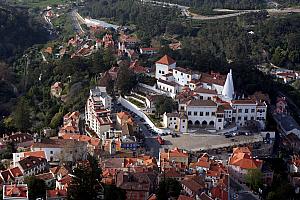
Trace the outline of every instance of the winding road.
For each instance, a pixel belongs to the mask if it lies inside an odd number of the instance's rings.
[[[279,14],[296,13],[300,13],[300,8],[295,7],[280,9],[273,9],[275,8],[269,9],[265,9],[247,10],[243,10],[223,9],[215,9],[212,11],[219,12],[233,12],[229,14],[228,14],[209,16],[201,15],[190,12],[189,7],[176,4],[169,3],[160,1],[146,0],[139,0],[143,3],[147,3],[152,5],[155,6],[172,7],[180,9],[181,11],[182,16],[193,19],[198,20],[209,20],[222,19],[231,17],[235,17],[241,15],[247,14],[248,13],[252,13],[259,12],[264,10],[268,12],[270,14]]]

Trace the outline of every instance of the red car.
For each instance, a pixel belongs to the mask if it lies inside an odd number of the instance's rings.
[[[163,139],[159,136],[158,135],[157,140],[160,145],[164,145],[164,141],[165,143],[164,139]]]

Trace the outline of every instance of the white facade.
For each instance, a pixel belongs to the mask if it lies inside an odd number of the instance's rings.
[[[164,113],[163,118],[163,123],[165,127],[175,131],[181,132],[182,133],[187,132],[188,126],[188,121],[186,116],[182,114],[178,113]]]
[[[156,63],[156,69],[155,78],[158,79],[162,79],[164,75],[168,74],[170,70],[176,67],[176,62],[174,63],[169,65],[167,64]]]
[[[265,124],[267,111],[267,106],[264,102],[259,104],[254,101],[250,100],[236,100],[231,102],[231,105],[233,109],[232,120],[235,121],[238,126],[245,126],[247,121],[255,121],[259,122],[260,125],[263,130],[265,128]]]
[[[55,145],[39,143],[35,143],[31,148],[31,151],[41,151],[41,150],[45,152],[45,155],[48,162],[59,162],[63,160],[66,161],[74,162],[78,160],[82,160],[86,159],[87,153],[88,153],[87,144],[86,142],[82,142],[73,140],[64,140],[64,142],[59,145]]]
[[[112,99],[107,93],[105,87],[97,87],[94,89],[90,90],[90,95],[87,101],[85,112],[85,117],[86,125],[93,131],[97,134],[100,139],[104,135],[109,134],[112,123],[112,121],[110,118],[111,103]]]
[[[217,104],[210,100],[193,100],[196,102],[188,103],[186,107],[186,114],[188,118],[188,123],[189,125],[200,126],[208,126],[215,127],[216,123],[216,119]]]
[[[160,80],[157,81],[157,88],[162,91],[166,92],[166,95],[171,96],[173,98],[175,98],[176,94],[178,93],[180,89],[178,84],[174,82],[170,82],[166,81],[160,79]]]
[[[192,77],[192,72],[189,70],[188,70],[181,68],[178,67],[178,68],[173,69],[173,73],[174,81],[177,83],[182,86],[189,85],[190,81],[191,83]]]

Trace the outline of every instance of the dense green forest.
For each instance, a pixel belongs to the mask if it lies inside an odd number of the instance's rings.
[[[46,42],[48,38],[48,34],[46,30],[41,23],[36,20],[32,17],[30,15],[26,9],[18,8],[4,5],[0,4],[0,39],[1,37],[0,44],[0,59],[4,60],[9,62],[13,60],[13,58],[18,56],[24,50],[34,44],[42,43]]]
[[[220,8],[239,9],[256,9],[265,8],[266,6],[266,1],[264,0],[212,0],[214,1],[208,0],[161,0],[161,1],[179,4],[179,5],[183,5],[187,6],[192,7],[195,9],[202,10],[207,10],[215,8]]]

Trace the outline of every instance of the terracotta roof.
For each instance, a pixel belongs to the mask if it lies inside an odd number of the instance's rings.
[[[201,75],[200,82],[205,83],[212,84],[221,85],[219,86],[224,86],[226,80],[226,76],[218,74],[215,74],[211,75],[213,74],[202,73]]]
[[[232,165],[238,166],[243,169],[256,169],[261,167],[263,161],[257,160],[252,159],[249,155],[245,154],[240,154],[236,156],[233,156],[230,160],[229,164]]]
[[[45,173],[34,176],[39,179],[46,180],[54,179],[54,177],[52,173],[51,172]]]
[[[23,174],[19,167],[15,167],[11,169],[10,170],[10,171],[14,178],[15,177],[19,177],[23,176]]]
[[[192,192],[196,194],[200,192],[201,190],[205,188],[205,183],[200,176],[193,175],[191,176],[186,176],[181,182],[185,187],[189,188]]]
[[[54,190],[47,190],[47,199],[50,198],[66,197],[67,197],[67,191],[66,189],[60,190],[56,189]]]
[[[47,139],[49,140],[44,140],[40,143],[34,143],[32,146],[32,148],[62,148],[66,146],[76,146],[82,143],[82,141],[73,140],[57,139]]]
[[[166,65],[171,65],[177,62],[169,56],[167,55],[164,56],[159,60],[155,63]]]
[[[202,192],[200,196],[199,195],[200,200],[213,200],[213,199],[203,192]]]
[[[176,200],[194,200],[194,198],[183,195],[179,195],[178,199]]]
[[[212,90],[204,88],[200,86],[199,86],[195,88],[194,92],[199,93],[212,94],[217,95],[217,91],[216,90]]]
[[[233,100],[231,101],[233,105],[234,104],[256,104],[256,102],[254,100],[250,99],[242,99],[240,100]]]
[[[27,157],[23,159],[18,162],[22,168],[23,170],[27,170],[32,168],[36,166],[43,165],[41,164],[47,163],[47,160],[44,158],[36,157],[32,156],[28,156],[30,157]]]
[[[46,158],[45,153],[44,151],[30,151],[28,152],[24,152],[24,157],[27,157],[32,156],[42,158]]]
[[[4,185],[3,188],[4,191],[3,192],[4,195],[3,198],[8,198],[10,197],[14,199],[21,198],[27,199],[28,195],[28,189],[27,185],[18,185],[14,184],[16,185]]]
[[[99,146],[101,142],[100,139],[95,138],[87,136],[88,135],[73,134],[67,133],[62,136],[63,139],[72,139],[77,140],[83,142],[87,142],[91,145],[95,147],[98,147]]]
[[[213,101],[211,100],[203,100],[197,99],[193,99],[187,102],[187,106],[204,106],[202,107],[207,106],[214,106],[214,107],[218,105]]]
[[[59,175],[63,177],[68,175],[71,171],[72,170],[68,167],[64,165],[60,166],[58,166],[56,167],[50,168],[50,172],[54,174],[55,175]]]
[[[251,152],[249,148],[247,147],[235,147],[237,148],[233,148],[233,154],[238,153],[242,153],[251,154]]]

